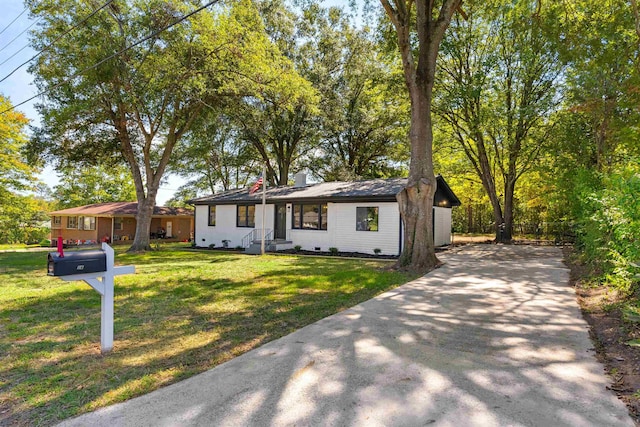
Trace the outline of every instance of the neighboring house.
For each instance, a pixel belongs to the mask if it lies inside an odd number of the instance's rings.
[[[55,240],[61,235],[66,244],[87,244],[101,242],[105,237],[112,242],[131,240],[135,237],[137,202],[110,202],[82,206],[50,212],[51,220],[51,239]],[[193,212],[187,209],[155,206],[150,229],[153,237],[157,237],[160,231],[168,239],[185,240],[190,239],[192,235],[194,220]]]
[[[382,254],[399,255],[402,248],[402,225],[396,195],[404,188],[407,180],[402,178],[344,182],[329,182],[307,185],[305,174],[296,174],[295,186],[281,186],[266,189],[266,208],[264,214],[265,242],[270,250],[280,250],[299,246],[304,250],[327,251],[333,247],[342,252],[373,253],[374,249],[380,249]],[[188,203],[195,205],[195,244],[201,248],[209,245],[248,248],[254,253],[262,237],[262,190],[250,195],[247,189],[238,189],[195,199]],[[461,205],[459,200],[441,176],[437,176],[437,189],[432,207],[434,214],[434,242],[436,246],[451,244],[451,207]]]

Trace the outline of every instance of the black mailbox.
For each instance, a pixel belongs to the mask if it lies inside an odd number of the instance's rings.
[[[48,256],[48,276],[63,276],[87,273],[103,272],[107,270],[106,253],[99,250],[86,251],[66,252],[62,258],[58,252],[51,252]]]

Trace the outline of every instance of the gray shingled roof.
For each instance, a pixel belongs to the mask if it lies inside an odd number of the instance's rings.
[[[395,201],[398,193],[403,189],[407,182],[407,178],[392,178],[390,179],[380,179],[344,182],[339,181],[308,184],[304,187],[280,186],[266,189],[266,199],[268,203],[281,202],[314,201],[334,201],[338,202],[374,200],[381,201]],[[251,195],[246,187],[215,194],[191,200],[189,203],[196,205],[202,205],[248,203],[260,203],[262,196],[261,190]],[[441,176],[438,175],[438,191],[436,195],[436,201],[447,200],[451,206],[459,206],[460,202]]]

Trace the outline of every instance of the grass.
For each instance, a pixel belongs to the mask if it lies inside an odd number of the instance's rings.
[[[146,254],[125,254],[126,247],[117,248],[116,264],[137,266],[135,275],[117,277],[115,288],[115,349],[107,355],[100,355],[100,295],[83,282],[65,282],[46,275],[46,253],[0,253],[0,424],[45,425],[107,405],[126,400],[209,369],[242,353],[329,315],[354,305],[414,278],[403,273],[382,270],[387,264],[377,261],[277,256],[253,257],[235,253],[181,250],[174,247]]]
[[[0,251],[9,250],[23,250],[28,248],[39,247],[41,246],[38,244],[33,244],[29,245],[22,243],[16,243],[14,244],[0,244]]]

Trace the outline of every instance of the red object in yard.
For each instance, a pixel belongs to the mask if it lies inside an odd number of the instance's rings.
[[[63,247],[63,241],[62,236],[58,236],[57,245],[57,249],[60,258],[64,258]]]

